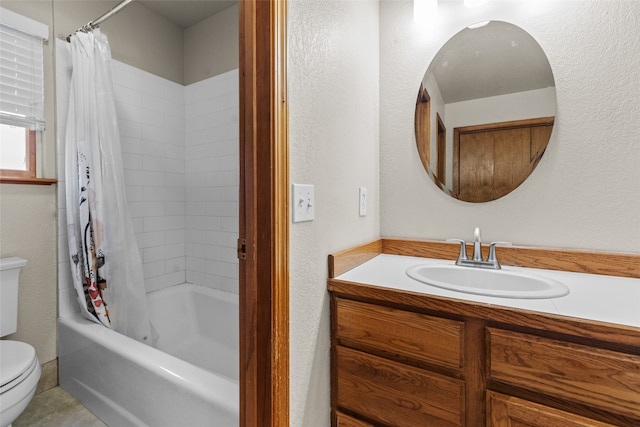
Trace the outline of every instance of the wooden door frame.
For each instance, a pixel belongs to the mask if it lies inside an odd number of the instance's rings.
[[[289,276],[288,265],[289,221],[288,109],[286,88],[287,0],[241,0],[239,12],[240,145],[239,274],[240,331],[240,427],[289,427]]]
[[[426,88],[421,83],[416,103],[416,107],[414,115],[414,129],[417,147],[421,161],[426,171],[429,172],[430,168],[430,155],[431,109],[430,96]],[[425,105],[426,112],[422,111],[421,105]],[[424,125],[425,129],[420,129],[421,125]],[[426,138],[420,138],[420,136],[426,136]]]
[[[446,128],[441,118],[439,113],[436,113],[436,141],[437,147],[436,151],[437,155],[437,160],[436,173],[438,181],[442,184],[443,188],[446,184]]]

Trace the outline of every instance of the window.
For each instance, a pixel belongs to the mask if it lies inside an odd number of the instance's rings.
[[[36,178],[36,131],[27,129],[23,127],[0,124],[0,174],[2,177],[25,178]]]
[[[43,44],[48,36],[48,27],[40,23],[6,9],[0,7],[0,179],[9,178],[9,183],[13,179],[36,179],[36,140],[45,129],[44,112]]]

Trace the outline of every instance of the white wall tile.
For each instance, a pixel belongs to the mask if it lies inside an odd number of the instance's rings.
[[[159,246],[166,244],[165,237],[165,231],[154,231],[152,232],[145,232],[136,234],[136,240],[140,249]]]
[[[164,232],[165,239],[165,243],[169,244],[178,243],[186,243],[186,234],[185,230],[169,230]]]
[[[161,260],[164,261],[168,259],[185,256],[185,245],[181,243],[167,245],[145,248],[143,250],[143,262],[145,263],[159,261]]]
[[[166,201],[165,204],[165,214],[171,216],[184,216],[186,212],[185,205],[185,201]]]
[[[80,311],[80,309],[77,302],[75,290],[71,288],[58,289],[58,313],[59,317],[66,317],[71,315]]]
[[[185,141],[187,242],[186,246],[187,260],[187,279],[198,284],[238,293],[236,246],[238,231],[238,202],[239,166],[237,70],[187,87],[185,93]]]
[[[184,283],[186,279],[186,274],[184,270],[179,272],[171,273],[166,273],[160,276],[145,279],[145,286],[146,292],[151,292],[157,290],[163,289],[180,283]]]
[[[176,258],[168,259],[166,262],[165,269],[167,273],[174,273],[182,271],[185,271],[186,267],[186,256],[181,256]]]
[[[146,289],[157,289],[185,281],[184,267],[178,275],[172,266],[181,265],[175,258],[185,258],[184,252],[185,230],[184,207],[179,208],[177,204],[184,204],[184,87],[133,67],[114,61],[117,65],[113,75],[117,98],[117,108],[121,117],[122,146],[125,160],[125,179],[131,214],[135,220],[136,237],[143,261]],[[166,268],[170,259],[172,268]],[[166,238],[170,230],[172,239]],[[177,239],[176,234],[183,235]],[[167,183],[174,184],[167,187]]]
[[[129,185],[125,187],[125,188],[127,200],[129,202],[138,202],[143,201],[143,199],[142,192],[144,187],[140,186],[131,186]]]
[[[157,277],[165,274],[165,263],[166,262],[163,260],[152,262],[143,262],[143,274],[145,279]]]

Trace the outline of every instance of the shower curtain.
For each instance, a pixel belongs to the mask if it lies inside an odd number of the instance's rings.
[[[110,71],[111,55],[107,37],[98,30],[87,33],[78,32],[71,37],[72,74],[66,134],[66,196],[68,240],[74,286],[82,314],[88,319],[102,324],[139,341],[151,344],[151,338],[141,261],[126,200],[120,142]]]

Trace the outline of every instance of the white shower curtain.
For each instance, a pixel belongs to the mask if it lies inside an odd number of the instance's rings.
[[[141,261],[126,200],[120,141],[110,71],[111,55],[107,37],[98,30],[88,33],[77,33],[71,37],[71,49],[73,66],[66,133],[66,189],[68,238],[74,284],[82,314],[89,319],[102,324],[139,341],[151,344],[151,338]]]

